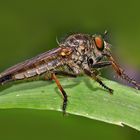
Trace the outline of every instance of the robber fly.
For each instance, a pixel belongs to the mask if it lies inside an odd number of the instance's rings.
[[[18,80],[26,79],[39,75],[46,74],[45,78],[47,79],[51,79],[55,81],[63,97],[63,102],[62,109],[64,113],[65,113],[67,105],[67,101],[68,101],[66,92],[65,91],[61,85],[57,77],[57,75],[61,75],[65,76],[76,77],[79,75],[83,74],[88,76],[95,80],[97,82],[105,89],[111,94],[113,93],[113,89],[112,89],[105,85],[99,77],[98,78],[99,69],[102,68],[106,67],[111,65],[115,71],[117,75],[124,79],[135,86],[138,89],[140,86],[135,80],[126,75],[123,69],[118,65],[114,59],[111,54],[110,48],[111,46],[105,39],[106,32],[104,35],[97,34],[93,35],[85,34],[78,33],[80,34],[74,34],[70,35],[66,38],[60,43],[59,43],[57,48],[53,49],[24,62],[18,64],[4,71],[4,72],[0,74],[0,84],[2,85],[8,82]]]

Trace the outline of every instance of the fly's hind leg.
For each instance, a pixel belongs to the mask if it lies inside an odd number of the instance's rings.
[[[64,71],[56,70],[52,72],[55,73],[53,74],[60,76],[65,76],[75,78],[77,77],[77,75],[73,73],[68,72]],[[52,76],[49,74],[48,76],[47,73],[45,76],[45,80],[52,80]]]
[[[101,80],[101,78],[100,80],[97,76],[97,72],[95,72],[97,71],[93,72],[88,71],[90,70],[84,69],[85,74],[93,79],[97,82],[104,88],[108,90],[110,94],[113,94],[113,89],[110,88],[104,84]]]
[[[77,75],[69,72],[63,71],[56,71],[52,72],[56,74],[54,75],[58,75],[71,77],[76,78],[77,76]]]
[[[61,85],[55,74],[56,73],[52,73],[51,75],[51,79],[55,81],[57,85],[57,87],[58,87],[60,91],[63,96],[63,103],[62,108],[63,114],[66,114],[67,101],[68,101],[66,92],[65,91]]]
[[[76,77],[78,76],[75,74],[63,71],[61,71],[55,70],[57,71],[53,71],[50,75],[51,76],[47,76],[46,74],[45,79],[48,80],[54,80],[56,82],[57,86],[59,89],[63,97],[63,103],[62,108],[63,114],[66,114],[66,110],[67,104],[68,98],[67,100],[68,97],[65,91],[59,81],[57,77],[55,76],[57,75],[66,76],[75,78]]]

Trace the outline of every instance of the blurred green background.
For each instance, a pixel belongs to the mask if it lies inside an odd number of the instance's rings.
[[[106,0],[107,1],[88,0],[84,1],[80,0],[75,1],[73,0],[69,1],[63,0],[56,1],[52,0],[39,0],[41,1],[28,0],[20,1],[11,0],[1,1],[0,2],[0,71],[2,71],[8,67],[21,61],[36,55],[57,46],[56,38],[60,39],[70,33],[76,32],[91,33],[103,33],[106,28],[109,32],[110,41],[113,45],[111,49],[115,50],[116,55],[119,59],[120,63],[138,73],[140,66],[140,58],[139,54],[140,50],[140,9],[139,7],[140,3],[138,0],[128,1],[116,0],[118,1]],[[29,139],[99,139],[129,140],[134,139],[140,139],[140,132],[137,131],[126,126],[124,128],[117,126],[76,116],[70,115],[63,117],[61,112],[45,111],[36,110],[16,109],[10,110],[0,110],[0,139],[12,139],[16,140]]]

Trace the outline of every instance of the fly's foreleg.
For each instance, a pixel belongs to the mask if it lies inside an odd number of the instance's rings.
[[[104,88],[108,90],[110,94],[113,94],[113,89],[110,88],[104,84],[101,80],[101,79],[98,78],[96,74],[97,73],[92,72],[88,71],[90,70],[84,69],[84,73],[88,76],[95,80],[97,82]]]
[[[57,86],[58,87],[60,91],[63,96],[63,103],[62,108],[64,115],[66,113],[67,101],[68,101],[66,92],[64,90],[56,76],[55,73],[52,73],[51,76],[52,79],[56,82]]]
[[[95,64],[92,65],[92,68],[101,68],[106,67],[112,65],[112,62],[110,61],[102,61],[104,62],[99,62]]]
[[[136,89],[139,89],[140,88],[140,84],[137,83],[134,79],[129,77],[124,71],[116,62],[112,56],[108,54],[104,54],[106,57],[107,55],[107,57],[111,62],[113,64],[111,64],[113,68],[117,74],[118,75],[123,79],[130,83],[134,85]]]

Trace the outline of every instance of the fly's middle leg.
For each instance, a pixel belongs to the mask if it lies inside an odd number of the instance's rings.
[[[97,73],[92,72],[88,71],[90,70],[84,69],[85,74],[93,79],[97,82],[104,88],[108,90],[110,94],[113,94],[113,89],[110,88],[104,84],[101,80],[101,79],[98,78],[96,74]]]

